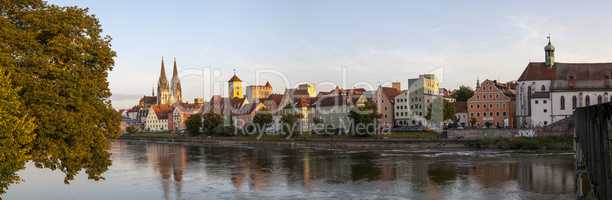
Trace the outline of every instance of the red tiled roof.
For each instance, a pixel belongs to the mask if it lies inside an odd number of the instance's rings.
[[[329,95],[327,96],[323,96],[319,97],[315,104],[318,106],[322,106],[326,107],[331,106],[339,106],[346,105],[348,102],[347,96],[341,95]]]
[[[466,113],[467,111],[467,102],[460,101],[456,101],[458,102],[455,102],[455,112],[458,113]]]
[[[168,114],[172,112],[174,108],[173,106],[167,104],[163,104],[161,105],[156,105],[152,106],[152,108],[154,111],[158,119],[166,119],[168,118]]]
[[[382,87],[382,92],[387,98],[392,99],[398,95],[399,95],[401,91],[397,90],[396,88],[388,87]]]
[[[541,80],[599,80],[610,79],[612,74],[612,63],[556,63],[551,67],[546,66],[545,63],[537,62],[539,63],[529,63],[521,75],[518,81]]]
[[[275,105],[279,105],[281,102],[284,95],[282,94],[270,94],[268,97],[263,99],[262,102],[267,101],[272,101]]]

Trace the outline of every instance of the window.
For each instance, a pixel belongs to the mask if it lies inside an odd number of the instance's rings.
[[[496,116],[499,116],[501,114],[498,112],[496,112]]]
[[[486,117],[487,115],[487,113],[485,112],[483,112],[483,117]]]
[[[547,102],[547,100],[543,100],[543,104],[546,104]]]
[[[561,110],[565,110],[565,100],[564,96],[561,96],[560,99],[560,108]]]
[[[541,87],[541,91],[545,91],[546,89],[546,88],[543,84]]]
[[[537,100],[535,100],[535,104],[538,104],[540,102]]]
[[[586,95],[585,98],[585,105],[588,106],[590,105],[590,96]]]
[[[600,95],[598,95],[597,100],[597,104],[601,104],[602,102],[602,96]]]
[[[546,113],[547,113],[547,109],[544,109],[543,112]]]
[[[508,114],[505,112],[503,112],[503,116],[506,116]]]
[[[577,98],[578,97],[574,96],[572,98],[572,109],[575,109],[577,106]]]

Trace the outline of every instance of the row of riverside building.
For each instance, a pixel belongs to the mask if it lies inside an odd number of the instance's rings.
[[[270,127],[279,131],[281,115],[289,108],[300,113],[303,117],[298,120],[298,126],[301,131],[311,131],[314,123],[322,123],[339,131],[347,131],[350,125],[349,111],[362,107],[371,102],[379,114],[378,125],[380,129],[395,129],[426,128],[451,124],[463,127],[488,128],[528,128],[548,126],[571,116],[575,108],[611,101],[609,94],[612,90],[612,63],[563,63],[555,62],[555,49],[549,38],[545,49],[545,62],[530,62],[516,81],[501,82],[496,80],[485,79],[482,83],[477,80],[473,96],[466,101],[456,101],[452,98],[455,91],[440,88],[438,78],[433,74],[424,74],[412,79],[408,79],[406,88],[402,88],[400,82],[392,82],[391,87],[379,86],[371,91],[361,88],[342,88],[338,86],[330,91],[317,91],[315,86],[307,83],[285,89],[283,93],[273,93],[273,87],[268,81],[263,85],[249,85],[244,90],[242,81],[235,73],[228,81],[228,96],[214,95],[207,102],[202,98],[195,98],[192,104],[183,100],[180,81],[178,76],[176,60],[174,62],[172,79],[169,84],[166,78],[164,63],[162,57],[161,71],[157,87],[157,94],[142,97],[137,105],[130,109],[122,110],[125,126],[136,126],[145,131],[166,131],[175,132],[184,130],[187,118],[192,115],[214,112],[222,115],[226,126],[241,128],[250,123],[257,112],[264,110],[272,112],[274,122]],[[446,102],[454,106],[455,119],[441,120],[443,110],[436,111],[435,107],[445,107],[435,102]],[[440,118],[439,122],[432,123],[432,118]]]

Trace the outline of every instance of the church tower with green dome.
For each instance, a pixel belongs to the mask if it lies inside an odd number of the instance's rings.
[[[545,51],[545,65],[549,67],[550,67],[554,66],[555,60],[555,54],[554,56],[555,47],[551,44],[550,35],[546,38],[548,39],[548,43],[545,47],[544,49]]]

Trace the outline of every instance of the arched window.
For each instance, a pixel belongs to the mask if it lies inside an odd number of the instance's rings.
[[[591,96],[587,95],[585,97],[585,104],[586,106],[590,106],[590,97]]]
[[[546,89],[546,88],[543,84],[541,87],[542,92],[543,91],[547,90]]]
[[[597,100],[597,104],[601,104],[603,99],[601,95],[598,95]]]
[[[565,110],[565,100],[564,96],[561,96],[560,99],[560,108],[561,110]]]
[[[572,98],[572,107],[574,110],[577,106],[577,98],[578,97],[574,96]]]

